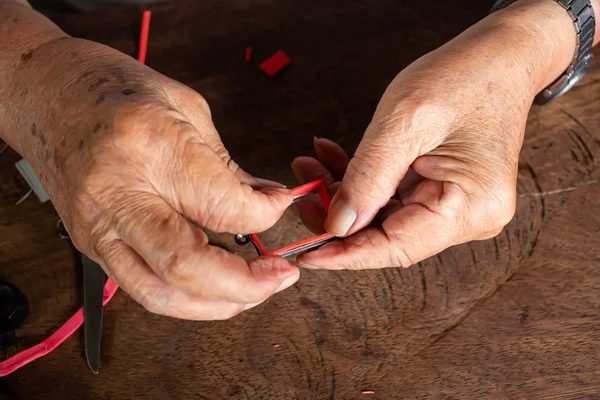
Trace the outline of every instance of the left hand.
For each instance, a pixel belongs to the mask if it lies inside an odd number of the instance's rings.
[[[354,156],[349,162],[343,150],[333,142],[321,138],[314,141],[318,159],[302,157],[293,161],[293,170],[302,182],[324,177],[330,183],[343,178],[334,197],[327,217],[316,208],[300,210],[307,225],[316,230],[323,225],[329,233],[345,238],[298,257],[299,264],[309,268],[352,269],[410,266],[451,246],[473,240],[482,240],[496,236],[512,218],[515,210],[518,159],[529,109],[535,95],[568,65],[573,48],[553,49],[559,60],[543,71],[540,67],[544,49],[539,50],[539,40],[550,41],[522,31],[529,28],[532,12],[555,28],[554,34],[574,37],[572,23],[561,8],[552,2],[524,0],[486,19],[440,48],[416,61],[399,74],[388,87]]]

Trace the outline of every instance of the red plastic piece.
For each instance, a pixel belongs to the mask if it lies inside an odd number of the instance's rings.
[[[292,189],[291,191],[294,195],[296,199],[314,191],[318,191],[325,210],[327,213],[331,202],[331,195],[327,186],[324,180],[317,180]],[[324,241],[333,237],[331,234],[327,233],[300,241],[271,252],[265,250],[257,235],[253,232],[250,236],[252,240],[259,249],[262,254],[269,255],[281,255],[313,243]]]
[[[140,35],[139,43],[138,56],[138,61],[144,64],[146,59],[149,31],[151,15],[151,11],[146,9],[143,13],[142,20]]]
[[[245,57],[245,61],[248,62],[252,61],[251,60],[252,51],[252,47],[251,46],[247,46],[249,47],[246,47]]]
[[[278,51],[261,63],[259,67],[269,76],[273,76],[285,67],[292,61],[290,59],[283,51],[279,50]]]

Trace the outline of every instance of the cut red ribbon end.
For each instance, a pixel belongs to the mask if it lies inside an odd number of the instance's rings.
[[[273,76],[280,71],[292,61],[283,51],[279,50],[278,51],[261,63],[259,67],[269,76]]]
[[[141,27],[139,42],[138,57],[138,61],[143,64],[145,64],[146,57],[149,32],[151,14],[151,10],[145,10],[143,13]]]

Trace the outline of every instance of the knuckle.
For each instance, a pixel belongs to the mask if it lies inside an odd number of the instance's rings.
[[[503,230],[503,228],[495,228],[497,229],[493,229],[490,231],[486,232],[482,235],[481,240],[485,240],[490,239],[499,235]]]
[[[215,152],[220,159],[225,163],[228,169],[234,173],[236,173],[239,169],[240,168],[238,164],[232,159],[228,151],[222,143],[218,143],[215,148]]]
[[[215,147],[215,151],[219,158],[222,160],[227,163],[231,158],[229,153],[228,151],[222,143],[218,143]]]
[[[161,315],[167,315],[169,311],[172,298],[172,295],[166,290],[151,286],[147,286],[141,285],[137,290],[134,299],[149,312]]]
[[[398,267],[407,268],[414,264],[403,249],[399,245],[390,246],[389,252],[390,252],[389,258],[390,260],[390,266]]]
[[[179,252],[174,252],[167,256],[165,260],[159,268],[162,272],[164,278],[167,282],[174,283],[182,281],[186,279],[188,274],[187,262],[185,262],[183,258]]]
[[[516,210],[516,206],[514,203],[506,206],[502,208],[500,212],[499,219],[499,226],[500,224],[499,230],[502,230],[503,227],[509,224],[512,220],[515,214]]]
[[[352,236],[341,242],[344,254],[353,254],[360,255],[350,259],[349,264],[347,268],[351,270],[357,270],[368,269],[376,267],[375,262],[380,258],[372,253],[381,251],[381,244],[370,230],[365,230],[363,235]]]
[[[229,158],[226,162],[226,165],[228,169],[234,173],[237,173],[240,168],[239,166],[233,159]]]
[[[505,201],[498,202],[491,208],[495,216],[495,223],[492,228],[494,229],[501,230],[512,220],[515,214],[516,210],[516,200],[512,198],[513,196],[509,197],[505,197]]]
[[[159,147],[186,148],[180,144],[185,143],[192,138],[197,139],[196,130],[185,115],[168,106],[149,99],[122,104],[118,106],[113,117],[112,126],[108,127],[110,133],[107,137],[104,148],[112,150],[109,155],[118,155],[130,157],[139,153],[141,142],[146,147],[152,147],[158,149]]]
[[[438,101],[431,101],[432,97],[424,93],[414,93],[401,99],[391,98],[378,108],[371,131],[377,132],[377,137],[391,149],[402,148],[406,150],[416,150],[425,145],[430,145],[440,141],[449,123],[448,115],[454,115],[452,109],[445,103]],[[424,135],[425,130],[428,134]]]
[[[243,231],[246,231],[247,220],[240,221],[235,218],[239,210],[244,210],[245,202],[243,202],[239,193],[222,193],[224,194],[211,196],[206,203],[205,209],[200,218],[199,222],[209,230],[221,233],[232,230],[234,226]],[[250,213],[255,210],[250,209]]]
[[[167,86],[169,97],[181,108],[192,110],[198,113],[198,109],[210,115],[210,108],[208,103],[202,95],[188,86],[176,81],[169,81],[170,85]]]
[[[113,254],[115,254],[114,249],[113,242],[107,239],[106,236],[95,232],[92,230],[89,236],[89,249],[91,254],[99,256],[102,258],[112,258]]]
[[[368,151],[357,155],[349,163],[344,180],[348,180],[351,184],[353,188],[359,195],[372,199],[377,199],[381,197],[391,197],[397,186],[389,176],[382,172],[378,166],[382,164],[382,161],[376,153]]]
[[[197,93],[196,92],[195,101],[196,105],[203,111],[209,115],[210,117],[211,113],[210,107],[206,99],[201,95]]]
[[[159,106],[153,102],[145,100],[121,104],[116,109],[112,123],[112,127],[113,139],[117,145],[128,148],[132,146],[139,146],[139,142],[144,132],[149,126],[148,121],[156,119],[157,112],[166,110],[164,106]]]
[[[481,226],[479,238],[483,239],[491,238],[499,234],[504,228],[507,225],[512,221],[516,211],[516,196],[507,195],[502,198],[502,200],[490,200],[486,206],[485,209],[486,218],[484,219],[485,223]]]
[[[392,237],[388,237],[388,244],[387,248],[388,252],[389,266],[407,268],[414,264],[414,263],[408,255],[404,249],[404,246],[402,242],[399,237],[396,236]]]

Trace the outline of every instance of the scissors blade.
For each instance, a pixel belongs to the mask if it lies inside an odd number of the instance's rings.
[[[104,285],[106,280],[106,275],[99,265],[84,255],[82,255],[83,276],[84,284],[84,337],[86,358],[91,371],[98,374],[102,326]]]

